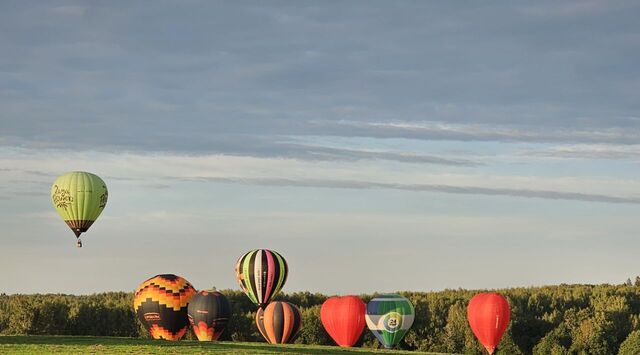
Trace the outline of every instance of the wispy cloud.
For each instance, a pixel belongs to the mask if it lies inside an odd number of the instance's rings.
[[[545,127],[533,126],[525,127],[513,125],[457,124],[443,122],[421,121],[401,121],[379,122],[347,121],[342,120],[338,121],[312,121],[311,123],[335,135],[342,135],[387,138],[406,138],[424,140],[482,141],[511,142],[566,142],[636,144],[640,141],[640,129],[627,129],[613,127],[596,130],[585,130],[556,127],[549,129]]]
[[[531,156],[555,158],[563,158],[584,159],[591,160],[595,159],[600,160],[640,160],[640,145],[636,144],[623,145],[615,144],[596,144],[590,145],[585,144],[581,145],[561,145],[550,147],[545,149],[531,150],[524,151],[518,154],[525,156]]]
[[[413,184],[385,183],[351,180],[286,179],[262,178],[205,177],[182,178],[193,181],[203,181],[225,183],[235,183],[257,185],[280,186],[311,187],[357,189],[393,189],[420,192],[429,192],[476,195],[503,196],[560,200],[570,200],[592,202],[617,203],[640,204],[640,197],[625,197],[606,195],[545,190],[525,189],[493,188],[489,188],[474,186],[459,186],[424,184]]]
[[[55,176],[65,172],[60,170],[61,166],[74,167],[74,170],[86,170],[96,172],[105,179],[123,184],[136,184],[147,188],[162,189],[181,181],[199,181],[259,185],[340,188],[355,189],[391,189],[407,191],[528,198],[557,199],[593,202],[628,203],[637,204],[640,197],[636,194],[640,186],[640,181],[610,177],[530,176],[487,174],[475,172],[472,165],[456,174],[447,171],[447,165],[443,165],[445,172],[431,172],[427,165],[380,160],[350,161],[325,159],[309,160],[223,155],[206,155],[87,153],[75,153],[56,151],[13,150],[11,157],[0,155],[0,164],[14,167],[0,175],[0,181],[23,181],[17,186],[23,186],[25,191],[32,189],[34,183],[44,186],[51,183]],[[53,161],[50,156],[65,157]]]
[[[345,160],[349,161],[360,160],[385,160],[409,163],[436,164],[440,165],[461,166],[472,166],[481,165],[481,163],[470,159],[450,158],[443,156],[420,154],[375,150],[362,150],[311,145],[282,143],[273,150],[271,154],[261,154],[264,155],[274,155],[287,158],[303,159],[308,160],[321,160],[336,161]],[[246,155],[261,156],[258,154],[249,154]]]
[[[183,141],[179,140],[167,142],[162,148],[148,145],[143,141],[134,144],[94,146],[74,141],[72,145],[84,149],[93,149],[105,152],[123,152],[132,151],[141,153],[145,152],[174,153],[192,154],[201,155],[219,154],[263,158],[283,158],[316,161],[346,161],[369,160],[383,160],[410,163],[456,166],[475,166],[484,164],[476,159],[469,158],[451,157],[441,154],[411,153],[378,149],[358,149],[312,144],[296,143],[304,140],[304,135],[293,140],[289,137],[274,136],[272,137],[256,135],[237,135],[231,134],[224,136],[217,135],[201,139],[195,136],[193,140]],[[25,142],[18,144],[6,144],[10,146],[20,146],[27,149],[68,149],[72,147],[64,144],[48,145],[41,141],[36,144]]]
[[[593,0],[584,0],[586,1],[573,2],[551,3],[547,2],[534,4],[528,4],[519,11],[522,13],[531,16],[536,16],[542,18],[554,18],[567,20],[573,18],[581,18],[595,16],[611,11],[612,9],[623,10],[634,7],[632,1],[621,1],[615,4],[606,3],[601,1]]]
[[[59,15],[68,16],[83,16],[88,8],[81,6],[65,5],[67,6],[61,6],[55,7],[52,9],[52,13]]]

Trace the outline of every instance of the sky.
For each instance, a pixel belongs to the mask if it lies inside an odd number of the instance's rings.
[[[437,2],[425,1],[62,1],[32,2],[0,1],[0,265],[1,293],[86,293],[134,290],[139,283],[155,274],[174,273],[187,278],[197,288],[239,289],[233,271],[237,258],[250,249],[269,248],[282,253],[291,270],[284,291],[307,291],[329,294],[440,290],[448,288],[486,289],[566,283],[619,283],[640,274],[637,253],[640,243],[640,9],[638,1]],[[73,234],[56,213],[50,201],[50,187],[57,176],[76,169],[101,175],[109,189],[109,202],[100,218],[83,237],[84,247],[77,250]]]

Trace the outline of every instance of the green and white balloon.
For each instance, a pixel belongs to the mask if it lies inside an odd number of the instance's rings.
[[[411,327],[414,321],[415,313],[414,307],[408,299],[399,295],[381,295],[371,300],[367,305],[366,322],[368,327],[385,348],[392,348],[398,344],[403,338]]]

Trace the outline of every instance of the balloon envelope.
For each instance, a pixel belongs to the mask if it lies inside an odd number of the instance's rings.
[[[208,341],[217,340],[225,328],[229,320],[231,313],[231,309],[227,298],[220,292],[214,292],[200,291],[193,296],[189,302],[188,309],[188,317],[194,333],[200,341]]]
[[[51,196],[52,202],[57,212],[71,229],[78,238],[82,232],[86,232],[102,212],[106,205],[108,197],[108,193],[106,185],[102,179],[96,175],[90,173],[75,171],[63,175],[57,178],[53,184],[51,190]]]
[[[276,301],[269,304],[265,309],[259,308],[256,314],[256,324],[260,332],[267,341],[272,344],[279,344],[290,343],[294,341],[302,325],[302,320],[300,312],[296,306],[287,302]]]
[[[358,296],[337,296],[327,299],[323,304],[320,311],[321,321],[326,331],[339,346],[346,347],[351,347],[359,340],[365,325],[365,321],[366,305]]]
[[[266,249],[256,249],[248,252],[239,258],[236,264],[236,276],[239,284],[246,295],[259,307],[264,308],[269,302],[281,289],[286,281],[288,271],[288,267],[284,258],[277,252]]]
[[[508,326],[510,319],[510,309],[508,301],[502,295],[495,293],[481,293],[474,296],[470,301],[467,308],[467,315],[468,321],[473,332],[480,342],[491,355],[494,352]]]
[[[171,274],[164,274],[155,276],[143,282],[137,289],[134,296],[134,309],[139,319],[154,339],[178,340],[187,332],[189,325],[189,321],[187,315],[187,309],[188,303],[191,298],[196,292],[192,285],[184,278]]]
[[[383,345],[386,348],[391,348],[398,344],[406,334],[414,322],[415,311],[413,306],[409,300],[399,295],[381,295],[371,300],[367,305],[366,318],[366,322],[368,327]]]

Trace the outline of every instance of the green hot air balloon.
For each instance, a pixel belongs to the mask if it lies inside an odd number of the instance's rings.
[[[82,244],[80,238],[81,233],[86,232],[95,221],[101,213],[106,205],[108,197],[108,193],[106,185],[102,179],[96,175],[90,173],[77,171],[64,174],[56,179],[51,188],[51,196],[54,207],[62,218],[75,234],[77,238],[77,246],[81,248]]]
[[[368,327],[385,348],[392,348],[398,344],[406,334],[414,322],[415,311],[413,306],[409,300],[399,295],[381,295],[374,298],[368,303],[365,318]]]

